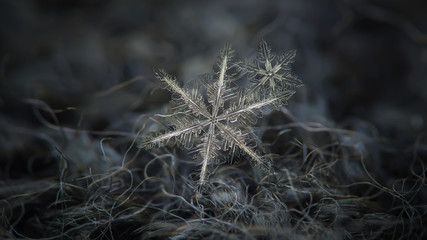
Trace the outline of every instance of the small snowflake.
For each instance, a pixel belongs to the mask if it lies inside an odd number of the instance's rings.
[[[291,64],[295,61],[296,51],[292,50],[278,56],[271,52],[271,49],[263,39],[259,45],[258,55],[254,61],[248,61],[242,68],[246,70],[251,79],[252,84],[249,91],[252,92],[260,88],[264,88],[267,92],[285,91],[299,87],[303,85],[300,79],[292,74],[291,69]]]

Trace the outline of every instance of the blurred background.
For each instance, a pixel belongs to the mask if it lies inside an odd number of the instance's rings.
[[[0,94],[0,109],[4,118],[34,123],[23,99],[32,98],[42,100],[54,108],[77,107],[85,113],[85,119],[81,123],[100,130],[130,110],[144,111],[152,105],[165,103],[168,99],[147,98],[146,87],[157,84],[152,73],[152,67],[163,67],[183,81],[194,79],[198,74],[209,72],[219,49],[225,42],[231,42],[241,55],[254,57],[259,39],[264,38],[277,53],[297,48],[298,53],[294,71],[306,83],[295,101],[303,103],[306,112],[300,113],[300,120],[318,120],[323,117],[340,124],[350,119],[361,119],[374,125],[386,137],[399,138],[416,135],[426,130],[427,75],[427,2],[422,0],[415,1],[381,0],[373,1],[359,0],[335,1],[331,0],[271,1],[170,1],[56,0],[11,1],[1,0],[0,5],[0,55],[1,59]],[[112,94],[101,94],[109,89],[132,79],[136,80]],[[76,124],[76,113],[63,113],[65,124]]]
[[[102,151],[92,152],[100,143],[92,138],[100,136],[130,136],[137,131],[135,124],[142,115],[157,112],[166,106],[170,98],[167,91],[159,90],[159,84],[152,71],[153,67],[163,68],[183,81],[190,81],[203,73],[210,72],[219,50],[226,42],[230,42],[241,56],[254,57],[260,40],[265,39],[276,53],[296,49],[297,57],[293,70],[305,84],[289,102],[289,110],[300,122],[319,122],[326,126],[353,130],[392,141],[390,154],[382,153],[384,176],[403,177],[409,174],[409,166],[414,153],[426,163],[427,156],[427,0],[297,0],[268,1],[254,0],[235,1],[223,0],[210,1],[108,0],[0,0],[0,180],[21,179],[26,184],[24,179],[39,179],[58,175],[58,155],[67,156],[71,159],[97,159],[94,164],[104,161],[99,156],[105,156],[119,163],[128,146],[123,146],[117,139]],[[88,133],[62,142],[58,126],[86,131]],[[83,170],[91,167],[90,160],[76,164]],[[22,186],[21,192],[31,191],[31,185]],[[427,198],[424,190],[420,203]],[[55,149],[54,145],[63,146]]]

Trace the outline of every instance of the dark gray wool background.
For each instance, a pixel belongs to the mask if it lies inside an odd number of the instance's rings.
[[[371,0],[196,1],[82,0],[0,0],[0,239],[338,239],[427,239],[427,195],[426,176],[427,154],[427,1]]]

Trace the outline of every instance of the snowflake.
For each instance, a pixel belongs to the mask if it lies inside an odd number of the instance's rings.
[[[274,89],[278,80],[288,79],[286,72],[290,70],[289,64],[293,58],[292,54],[286,58],[280,58],[278,62],[273,68],[271,64],[274,58],[266,44],[261,58],[257,58],[256,64],[251,64],[247,71],[254,81],[260,80],[259,84],[254,84],[246,91],[233,86],[232,80],[241,73],[242,66],[233,61],[234,53],[233,49],[228,44],[223,48],[212,73],[203,75],[195,84],[181,87],[175,78],[162,70],[156,70],[156,76],[173,95],[171,103],[174,107],[169,115],[163,115],[166,119],[169,129],[162,133],[158,132],[142,141],[140,146],[148,149],[165,145],[178,145],[186,149],[190,149],[197,153],[201,163],[199,184],[205,183],[209,174],[208,167],[218,159],[223,158],[224,152],[228,152],[227,156],[241,153],[247,156],[257,164],[269,170],[270,166],[267,158],[259,153],[256,149],[256,139],[251,128],[264,111],[270,110],[285,105],[287,100],[296,92],[289,88],[278,91],[274,91],[259,87],[263,85],[265,81],[270,81],[270,86]],[[269,78],[268,71],[273,72],[273,76]],[[260,62],[264,62],[265,69],[261,67]]]

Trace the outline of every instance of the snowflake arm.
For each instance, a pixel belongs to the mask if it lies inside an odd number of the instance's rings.
[[[199,93],[198,89],[196,88],[191,91],[186,90],[180,87],[173,76],[170,75],[163,70],[156,70],[155,73],[157,78],[165,84],[164,88],[168,89],[170,91],[177,96],[175,98],[176,103],[173,104],[183,109],[186,109],[192,112],[193,114],[198,115],[200,114],[209,119],[210,114],[207,110],[207,106],[204,104],[203,99]]]
[[[199,154],[202,158],[202,166],[200,172],[199,184],[204,184],[207,178],[208,174],[208,166],[212,161],[214,159],[217,157],[216,151],[218,148],[218,144],[219,144],[217,139],[215,136],[215,125],[211,123],[208,132],[204,138],[202,144],[200,144],[199,149]]]
[[[227,144],[223,144],[225,145],[227,149],[232,149],[231,152],[233,155],[236,150],[236,146],[243,153],[247,155],[257,164],[262,166],[266,169],[270,169],[265,159],[249,147],[245,136],[246,135],[239,131],[237,131],[220,123],[219,122],[218,126]]]
[[[293,90],[288,90],[284,92],[279,94],[271,94],[266,96],[257,92],[247,96],[243,94],[239,97],[239,101],[233,105],[222,115],[218,119],[222,120],[226,119],[231,122],[235,122],[237,121],[242,125],[252,125],[256,123],[258,118],[261,118],[263,112],[268,112],[274,109],[287,104],[287,100],[296,92]]]
[[[180,127],[173,131],[169,131],[163,134],[159,134],[154,136],[146,137],[139,145],[139,147],[149,149],[160,146],[165,145],[169,143],[175,144],[176,142],[180,144],[185,147],[191,147],[194,140],[193,139],[199,136],[202,129],[206,127],[209,123],[209,121],[198,122],[194,121],[192,125]]]

